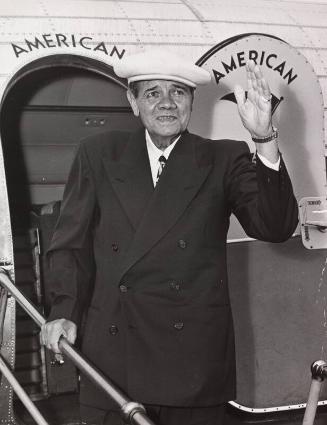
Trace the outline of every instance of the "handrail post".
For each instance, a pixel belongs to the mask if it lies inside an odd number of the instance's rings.
[[[321,388],[323,381],[326,376],[327,372],[327,364],[322,359],[313,363],[311,367],[312,379],[308,399],[304,416],[303,423],[302,425],[313,425],[316,413]]]
[[[155,425],[147,416],[145,412],[145,408],[140,404],[132,401],[119,389],[112,383],[98,370],[93,366],[80,354],[78,350],[71,345],[66,338],[62,336],[59,342],[59,346],[61,350],[75,365],[81,371],[98,387],[104,391],[119,406],[121,414],[125,421],[126,421],[132,425]],[[7,273],[6,270],[0,267],[0,284],[7,289],[25,311],[36,323],[40,328],[46,321],[45,319],[36,308],[21,292],[12,282]]]

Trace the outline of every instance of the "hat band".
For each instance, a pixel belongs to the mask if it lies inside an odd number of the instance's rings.
[[[139,75],[128,78],[128,83],[139,81],[158,80],[169,80],[183,83],[184,84],[193,88],[196,88],[196,84],[193,82],[187,79],[178,76],[166,74],[146,74],[142,75]]]

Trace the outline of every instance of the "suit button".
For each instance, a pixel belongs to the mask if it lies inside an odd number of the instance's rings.
[[[177,330],[182,330],[184,326],[184,323],[182,322],[178,322],[174,324],[174,328]]]
[[[170,282],[169,285],[172,290],[174,290],[179,291],[180,289],[180,284],[179,284],[175,282]]]
[[[113,251],[116,252],[120,249],[119,248],[117,244],[115,243],[114,242],[111,246]]]
[[[182,239],[181,238],[178,242],[178,246],[182,249],[185,249],[187,245],[186,241]]]
[[[109,329],[109,333],[114,336],[118,333],[118,327],[115,325],[111,325]]]
[[[119,288],[120,292],[125,293],[129,290],[128,289],[126,285],[123,284],[119,286]]]

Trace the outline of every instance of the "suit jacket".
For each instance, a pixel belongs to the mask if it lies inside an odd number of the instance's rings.
[[[155,189],[153,187],[144,134],[142,130],[132,134],[123,132],[105,133],[82,142],[73,164],[66,188],[60,216],[53,238],[49,254],[53,275],[53,305],[50,319],[63,317],[79,322],[81,313],[87,309],[86,325],[83,332],[82,351],[90,360],[133,399],[144,403],[177,406],[202,406],[215,405],[235,398],[235,370],[234,337],[226,268],[226,238],[231,212],[236,215],[249,236],[272,242],[280,242],[291,236],[297,224],[297,205],[283,159],[278,172],[265,167],[259,159],[254,164],[246,143],[232,140],[207,140],[186,131],[175,147]],[[103,408],[111,405],[106,397],[83,378],[81,385],[81,398],[83,403]]]

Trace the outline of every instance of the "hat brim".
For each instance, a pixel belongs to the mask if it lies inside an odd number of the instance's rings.
[[[140,81],[159,80],[166,80],[179,82],[184,84],[193,88],[196,88],[196,84],[188,79],[173,75],[165,74],[146,74],[142,75],[135,76],[128,78],[128,83]]]

